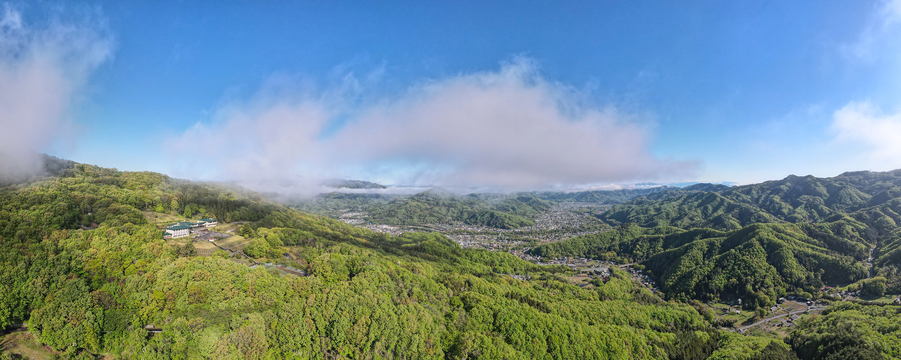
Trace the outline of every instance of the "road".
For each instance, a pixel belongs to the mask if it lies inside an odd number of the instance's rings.
[[[825,306],[814,306],[816,307],[811,307],[807,309],[793,311],[785,314],[774,316],[769,317],[758,321],[752,324],[738,328],[737,331],[742,332],[752,327],[765,323],[769,321],[787,316],[804,313],[810,311],[810,312],[817,311],[821,311],[825,309]]]

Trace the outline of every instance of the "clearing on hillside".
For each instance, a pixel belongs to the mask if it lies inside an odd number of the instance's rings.
[[[0,351],[11,354],[15,354],[27,359],[43,360],[55,358],[56,355],[40,344],[31,333],[18,331],[0,337]]]
[[[238,235],[236,235],[220,240],[216,240],[215,243],[220,247],[236,251],[241,251],[250,241],[250,240]]]
[[[190,221],[182,217],[176,216],[169,214],[150,211],[140,211],[150,224],[154,224],[158,226],[164,225],[168,225],[177,222],[186,221]]]

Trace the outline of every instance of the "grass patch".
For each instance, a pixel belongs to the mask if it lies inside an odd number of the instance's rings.
[[[233,233],[235,233],[240,224],[236,223],[231,223],[229,224],[225,224],[216,226],[211,229],[212,230],[218,232],[224,233],[228,233],[230,231]]]
[[[582,274],[578,275],[575,275],[568,278],[567,278],[570,283],[576,285],[580,285],[584,283],[591,282],[592,278],[586,275]]]
[[[183,246],[189,243],[193,243],[194,247],[199,250],[202,249],[217,249],[212,243],[207,240],[203,239],[194,239],[190,237],[183,237],[181,238],[171,239],[167,240],[171,245],[178,246]]]
[[[180,237],[182,238],[177,238],[165,240],[171,245],[180,246],[183,246],[191,242],[191,238],[189,237]]]
[[[244,265],[251,265],[251,263],[247,260],[243,258],[233,257],[229,259],[229,260],[236,263]]]
[[[881,297],[861,296],[859,298],[860,300],[869,301],[879,303],[891,303],[895,300],[894,299],[899,297],[899,295],[886,295]]]
[[[215,243],[221,247],[233,250],[242,250],[250,241],[250,240],[238,235],[236,235],[224,239],[215,241]]]
[[[728,321],[733,321],[736,327],[743,326],[745,322],[754,317],[754,311],[742,311],[742,315],[734,312],[730,312],[722,316],[722,319]]]
[[[154,224],[158,226],[168,225],[177,222],[183,221],[187,221],[185,218],[165,213],[160,213],[149,211],[140,211],[150,224]]]
[[[212,242],[205,240],[201,240],[203,241],[197,241],[193,243],[196,250],[213,250],[218,249],[216,246],[212,244]]]
[[[806,304],[793,301],[787,301],[782,304],[780,304],[781,307],[787,309],[788,312],[804,310],[808,309],[808,307]]]
[[[38,360],[52,359],[55,354],[51,352],[39,343],[35,337],[30,332],[14,332],[0,337],[0,348],[4,352],[18,355],[24,358]]]

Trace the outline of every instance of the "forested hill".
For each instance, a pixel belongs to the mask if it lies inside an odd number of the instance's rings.
[[[524,193],[524,195],[530,195],[544,200],[556,202],[572,201],[573,202],[585,202],[609,205],[624,203],[640,196],[649,196],[653,194],[669,191],[678,190],[678,188],[667,186],[656,186],[656,187],[633,189],[600,190],[573,192],[540,192]]]
[[[465,196],[431,191],[417,194],[412,197],[390,201],[382,206],[369,208],[367,219],[378,223],[396,225],[414,225],[447,223],[453,221],[463,222],[467,224],[506,229],[516,228],[535,224],[531,218],[540,212],[549,209],[551,205],[545,201],[529,196],[509,196],[486,194],[473,194]]]
[[[685,300],[743,299],[750,308],[772,306],[778,297],[793,293],[812,298],[825,285],[849,284],[867,277],[867,269],[862,262],[867,257],[869,245],[861,236],[867,226],[847,218],[826,224],[754,224],[739,230],[724,232],[711,229],[684,230],[672,227],[643,228],[633,225],[625,225],[611,231],[544,245],[532,249],[532,254],[552,258],[566,256],[597,258],[639,263],[655,277],[668,298]]]
[[[463,249],[439,234],[409,234],[400,238],[378,234],[333,220],[298,212],[268,201],[251,192],[177,180],[156,173],[124,172],[78,164],[58,177],[0,188],[0,314],[0,326],[27,323],[30,333],[64,357],[141,359],[402,358],[615,359],[792,358],[788,344],[763,337],[741,337],[714,329],[711,314],[701,315],[695,307],[676,302],[664,302],[615,268],[608,281],[596,280],[591,287],[579,288],[559,278],[562,268],[533,265],[509,254]],[[308,276],[282,275],[220,251],[199,257],[190,238],[164,240],[156,222],[182,216],[190,218],[216,216],[222,231],[235,231],[234,241],[247,243],[244,251],[260,263],[278,262],[304,272]],[[162,329],[151,336],[144,327]]]
[[[68,160],[62,159],[46,154],[33,154],[38,157],[39,164],[33,173],[29,172],[23,173],[15,172],[6,173],[0,171],[0,186],[4,186],[19,183],[25,183],[38,180],[42,177],[53,176],[58,176],[75,166],[75,162]]]
[[[694,191],[697,187],[659,193],[637,199],[629,203],[615,206],[601,219],[613,225],[629,222],[648,227],[668,225],[684,228],[706,227],[724,230],[734,230],[750,224],[762,222],[787,222],[796,223],[821,221],[837,214],[858,212],[855,217],[863,221],[862,216],[872,216],[892,200],[901,196],[901,170],[885,172],[849,172],[830,178],[825,178],[789,176],[782,180],[735,187],[717,187],[712,191]],[[890,213],[884,215],[898,219]]]
[[[332,179],[324,182],[323,181],[323,185],[334,188],[339,189],[343,188],[352,189],[386,189],[387,187],[380,184],[367,181],[357,180]]]
[[[881,282],[887,294],[901,294],[901,178],[901,170],[886,172],[853,172],[826,179],[790,176],[782,180],[729,188],[691,187],[652,194],[612,208],[601,217],[610,224],[619,225],[617,231],[585,236],[532,248],[532,254],[548,257],[575,256],[641,262],[658,281],[668,297],[701,299],[726,298],[758,299],[751,303],[763,306],[772,303],[772,296],[790,294],[817,295],[819,286],[848,284],[869,277]],[[866,271],[867,257],[874,257],[872,271]]]

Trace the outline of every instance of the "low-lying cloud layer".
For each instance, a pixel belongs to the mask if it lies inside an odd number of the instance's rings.
[[[44,151],[61,136],[74,130],[68,115],[77,94],[92,71],[111,56],[112,42],[97,23],[87,20],[71,22],[56,18],[50,19],[45,26],[34,27],[27,23],[20,12],[6,3],[0,21],[0,110],[0,180],[14,180],[35,174],[41,170],[40,152]]]
[[[853,102],[835,112],[832,127],[837,134],[837,141],[865,144],[870,150],[870,157],[874,160],[889,166],[901,166],[901,114],[886,115],[871,103],[867,102]]]
[[[309,95],[270,95],[266,90],[247,103],[224,106],[209,124],[198,124],[170,142],[169,147],[196,176],[200,172],[210,177],[248,181],[264,179],[306,179],[311,182],[321,178],[348,177],[402,184],[523,189],[560,185],[643,180],[684,175],[697,169],[695,163],[658,159],[649,152],[650,127],[638,119],[615,108],[587,105],[584,94],[567,86],[543,78],[532,61],[518,58],[495,71],[470,73],[424,82],[398,95],[354,107],[332,97]],[[195,160],[187,160],[186,154],[194,154]]]

